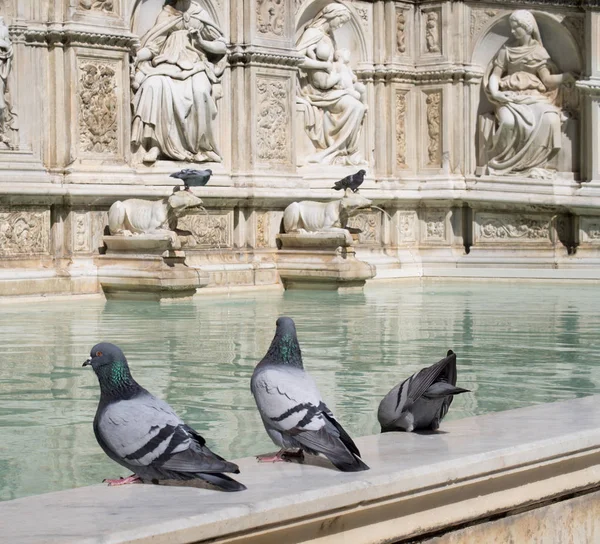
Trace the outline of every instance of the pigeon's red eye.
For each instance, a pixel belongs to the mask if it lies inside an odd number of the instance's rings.
[[[101,351],[97,351],[96,353],[96,357],[101,357],[103,355]]]

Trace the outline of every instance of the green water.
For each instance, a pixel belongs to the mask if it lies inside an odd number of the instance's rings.
[[[203,434],[214,451],[231,459],[276,450],[264,431],[249,389],[250,375],[270,344],[276,319],[282,314],[295,318],[306,369],[313,375],[327,403],[352,436],[377,433],[376,409],[382,396],[396,383],[422,367],[441,359],[450,347],[458,354],[458,384],[474,393],[457,396],[447,418],[452,419],[557,400],[568,399],[600,392],[600,364],[598,354],[600,339],[600,286],[564,284],[492,283],[402,283],[370,288],[364,294],[340,296],[334,293],[308,292],[200,299],[161,307],[153,303],[107,302],[100,300],[8,304],[0,307],[0,500],[98,483],[105,477],[125,476],[127,471],[106,458],[96,442],[91,428],[100,389],[90,367],[81,367],[93,344],[103,340],[118,344],[127,355],[134,377],[151,392],[167,400],[185,420]]]

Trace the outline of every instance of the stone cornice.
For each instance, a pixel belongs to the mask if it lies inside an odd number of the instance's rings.
[[[400,68],[393,65],[376,65],[372,68],[360,68],[355,71],[359,79],[363,81],[388,81],[394,83],[450,83],[463,82],[469,84],[479,84],[483,76],[483,72],[479,67],[465,66],[451,66],[434,69],[424,69],[422,68],[408,69],[404,67]]]
[[[511,7],[509,6],[521,7],[525,6],[533,9],[537,8],[560,7],[582,8],[593,5],[600,5],[600,0],[480,0],[482,1],[472,0],[466,3],[472,7],[477,7],[478,5],[482,5],[486,7],[490,7],[496,5],[500,7]],[[423,3],[423,0],[417,0],[417,3]]]
[[[228,58],[229,62],[232,67],[243,65],[248,66],[279,67],[283,68],[294,69],[302,63],[303,56],[290,52],[284,51],[274,52],[269,50],[258,48],[255,46],[243,44],[237,44],[230,47]]]

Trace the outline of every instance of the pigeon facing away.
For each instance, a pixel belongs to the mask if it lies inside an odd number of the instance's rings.
[[[344,190],[348,188],[352,190],[355,194],[358,190],[359,186],[363,183],[366,171],[362,169],[357,172],[342,179],[336,182],[332,188],[336,190]]]
[[[185,190],[190,190],[190,187],[206,186],[212,174],[212,170],[210,169],[202,170],[184,169],[180,171],[172,174],[169,176],[171,177],[183,180]]]
[[[381,401],[378,412],[378,418],[382,432],[395,431],[438,430],[441,420],[446,416],[454,395],[470,391],[456,387],[457,372],[456,367],[456,354],[450,349],[446,357],[433,365],[421,370],[393,388]]]
[[[143,480],[203,480],[224,491],[240,491],[247,488],[222,472],[240,473],[238,467],[215,454],[207,447],[204,438],[181,420],[167,403],[155,397],[137,383],[131,375],[127,361],[122,351],[115,344],[101,343],[94,346],[83,366],[91,365],[98,378],[101,394],[93,425],[94,432],[99,445],[110,458],[133,472],[128,478],[105,480],[111,485],[121,485]]]
[[[259,461],[268,462],[284,461],[292,454],[285,451],[289,449],[298,449],[314,454],[322,453],[341,471],[352,472],[370,469],[360,458],[360,452],[355,444],[322,400],[316,385],[310,376],[304,371],[300,347],[298,343],[294,321],[287,317],[280,317],[276,323],[276,334],[267,353],[255,369],[251,381],[251,388],[268,435],[282,449],[274,456],[258,456]]]

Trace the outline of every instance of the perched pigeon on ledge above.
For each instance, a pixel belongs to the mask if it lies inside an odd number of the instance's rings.
[[[441,420],[446,416],[454,395],[470,391],[456,387],[457,372],[456,365],[456,356],[453,351],[449,350],[446,357],[433,365],[423,369],[396,386],[381,401],[378,412],[378,418],[382,432],[395,431],[438,430]]]
[[[180,171],[172,174],[169,176],[171,177],[183,180],[185,190],[189,190],[192,187],[206,186],[212,174],[212,170],[210,169],[202,170],[184,169]]]
[[[133,476],[107,481],[109,485],[122,485],[139,481],[176,480],[203,480],[224,491],[240,491],[247,488],[222,472],[239,473],[238,466],[215,454],[207,447],[204,438],[181,420],[167,403],[153,396],[132,378],[124,353],[115,345],[108,343],[99,343],[92,348],[89,359],[82,366],[91,366],[99,379],[101,394],[93,426],[96,439],[103,450],[110,458],[133,472]]]
[[[332,188],[336,190],[344,190],[348,188],[356,193],[359,187],[363,182],[366,171],[362,169],[357,172],[342,179],[336,182]]]
[[[323,453],[340,471],[353,472],[370,469],[360,458],[360,452],[353,441],[333,415],[323,401],[314,381],[304,370],[300,348],[298,343],[294,321],[287,317],[281,317],[277,320],[275,336],[267,353],[255,369],[251,381],[251,388],[268,435],[282,450],[273,456],[259,456],[258,460],[264,462],[284,461],[295,455],[302,455],[302,451],[314,454]],[[300,449],[297,453],[286,452],[287,449]]]

